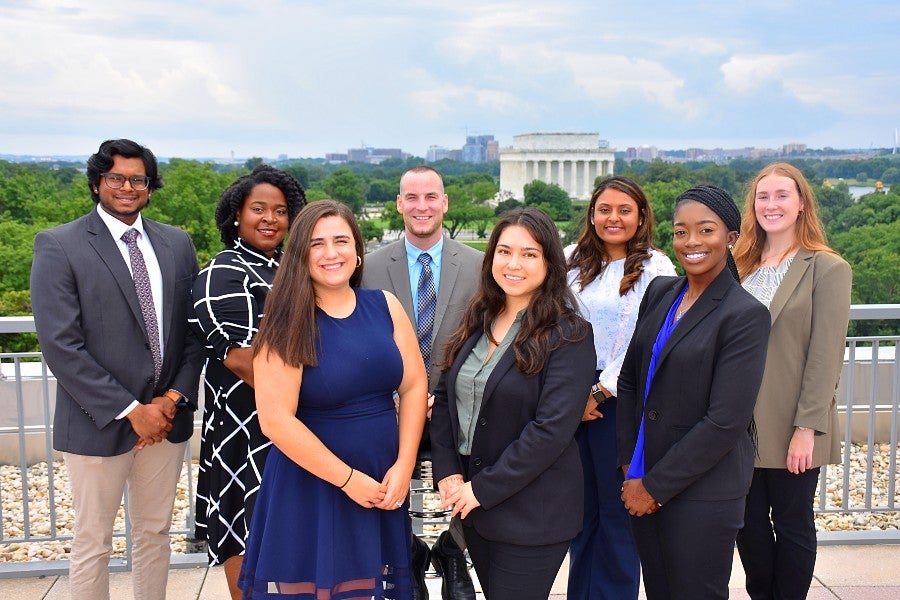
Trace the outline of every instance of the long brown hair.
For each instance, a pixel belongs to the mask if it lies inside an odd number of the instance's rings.
[[[817,204],[814,193],[807,180],[799,169],[787,163],[780,162],[771,164],[762,169],[748,185],[745,198],[740,235],[734,249],[734,256],[738,271],[742,280],[760,266],[763,247],[766,240],[766,232],[758,223],[755,212],[755,199],[758,184],[763,178],[773,174],[790,178],[794,181],[803,206],[795,225],[795,241],[791,248],[787,250],[786,254],[798,248],[814,251],[819,251],[837,254],[827,244],[824,229],[818,215]]]
[[[578,315],[576,298],[567,285],[565,259],[557,227],[547,214],[533,206],[510,211],[496,224],[491,234],[482,264],[480,288],[466,309],[462,323],[449,339],[445,349],[444,369],[450,367],[467,339],[480,329],[492,340],[491,328],[495,320],[505,307],[505,294],[493,277],[492,264],[500,236],[507,227],[515,225],[525,228],[541,247],[547,268],[546,278],[533,295],[523,316],[520,329],[513,342],[517,368],[526,375],[534,375],[540,372],[550,352],[564,343],[582,340],[588,333],[587,323]],[[562,325],[566,323],[570,324],[565,334]]]
[[[352,274],[349,283],[351,287],[358,287],[361,281],[364,246],[361,231],[350,209],[342,203],[332,200],[322,200],[311,203],[301,210],[290,229],[286,249],[265,304],[265,314],[260,325],[260,330],[253,342],[254,358],[263,347],[276,354],[287,364],[294,367],[317,365],[316,346],[318,331],[315,315],[316,307],[315,291],[310,274],[309,265],[310,242],[315,225],[323,218],[336,216],[348,223],[353,235],[359,266]]]
[[[578,282],[582,290],[599,276],[611,260],[603,241],[597,233],[591,218],[600,195],[609,188],[626,194],[636,203],[639,215],[639,224],[634,236],[626,244],[626,256],[623,276],[620,282],[619,291],[621,297],[634,287],[643,271],[643,264],[651,255],[653,232],[653,214],[651,205],[638,183],[626,177],[614,176],[601,182],[593,193],[577,243],[568,261],[567,269],[578,269]]]

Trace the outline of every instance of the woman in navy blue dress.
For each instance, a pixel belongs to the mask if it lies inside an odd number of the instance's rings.
[[[427,380],[415,333],[398,300],[387,291],[359,289],[364,247],[358,225],[346,205],[332,201],[319,201],[304,208],[291,228],[286,254],[267,300],[267,311],[254,344],[254,372],[260,425],[275,447],[269,453],[250,529],[245,559],[239,582],[246,598],[289,600],[410,599],[412,594],[406,500],[426,410]],[[399,395],[399,410],[391,397],[395,389]]]

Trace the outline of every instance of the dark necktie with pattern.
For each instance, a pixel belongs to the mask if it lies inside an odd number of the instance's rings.
[[[130,228],[122,235],[122,239],[126,244],[129,253],[134,283],[151,349],[154,365],[154,388],[158,382],[161,370],[161,356],[158,325],[152,294],[149,275],[146,266],[143,255],[137,245],[137,238],[139,233],[136,229]]]
[[[430,359],[432,344],[432,337],[436,306],[436,294],[431,264],[431,256],[426,252],[422,252],[417,259],[422,266],[422,271],[418,282],[417,299],[417,308],[418,312],[417,323],[417,333],[419,345],[426,367],[426,371],[430,369],[431,363]]]

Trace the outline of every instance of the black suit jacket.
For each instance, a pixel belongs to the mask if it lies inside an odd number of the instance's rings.
[[[661,353],[645,407],[643,400],[652,347],[668,311],[685,284],[684,277],[658,277],[652,281],[642,301],[638,321],[618,380],[617,448],[619,465],[630,463],[636,443],[641,415],[645,414],[645,487],[658,502],[664,504],[674,497],[699,500],[721,500],[739,498],[748,492],[752,476],[755,451],[749,428],[764,369],[770,322],[768,310],[740,286],[726,267],[707,288],[676,326]]]
[[[565,344],[551,352],[541,373],[527,377],[517,369],[512,345],[501,356],[486,384],[468,464],[474,494],[482,506],[473,510],[462,523],[472,526],[486,539],[524,545],[543,545],[572,539],[582,527],[583,503],[583,476],[574,434],[579,424],[595,374],[596,359],[591,329],[581,341]],[[462,460],[457,450],[459,424],[457,415],[455,386],[460,367],[482,334],[478,332],[467,340],[450,369],[442,375],[436,391],[431,425],[433,466],[435,482],[454,474],[464,474]]]
[[[163,332],[164,354],[159,383],[153,390],[153,360],[133,280],[117,244],[95,209],[81,218],[37,234],[31,274],[32,305],[38,337],[44,358],[58,381],[52,445],[58,450],[82,455],[113,456],[130,450],[138,439],[128,419],[115,419],[135,399],[145,404],[171,387],[186,395],[190,409],[178,411],[167,439],[177,443],[190,438],[202,363],[202,344],[188,329],[192,281],[198,270],[195,250],[185,231],[143,218],[144,229],[156,255],[163,277]]]

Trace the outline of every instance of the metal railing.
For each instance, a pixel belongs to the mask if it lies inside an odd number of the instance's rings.
[[[60,460],[51,447],[51,430],[55,382],[39,352],[0,354],[0,464],[2,469],[18,471],[18,485],[11,473],[4,473],[0,513],[0,552],[19,556],[0,558],[0,578],[67,573],[69,561],[50,558],[34,551],[42,542],[68,542],[73,538],[60,525],[60,495],[53,462]],[[822,468],[816,513],[864,521],[900,510],[897,505],[897,451],[900,434],[900,336],[847,337],[845,368],[837,395],[844,436],[843,463]],[[819,543],[900,543],[900,529],[878,529],[862,530],[850,528],[843,531],[819,531]],[[188,447],[185,462],[188,503],[184,524],[173,528],[171,534],[192,537],[194,522],[194,487],[196,465],[192,462],[199,449],[199,420],[203,412],[198,411],[195,421],[195,435]],[[852,306],[851,320],[900,320],[900,304]],[[113,536],[126,541],[124,553],[110,561],[113,572],[130,569],[131,543],[126,508],[124,526],[117,527]],[[0,317],[0,333],[34,332],[32,317]],[[185,553],[172,553],[172,567],[193,566],[206,563],[206,553],[197,553],[188,540]],[[36,510],[38,496],[47,514],[38,531],[32,513]],[[21,508],[21,528],[10,508]],[[879,472],[872,467],[876,460],[883,464]],[[35,468],[44,472],[31,473]]]

